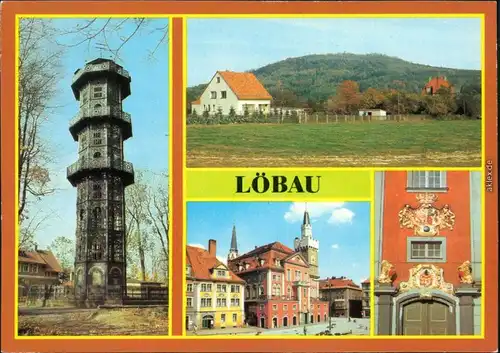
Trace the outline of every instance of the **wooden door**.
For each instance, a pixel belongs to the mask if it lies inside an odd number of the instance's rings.
[[[451,311],[449,306],[437,301],[418,301],[405,305],[403,309],[402,335],[446,335],[455,334],[455,325],[453,312]]]

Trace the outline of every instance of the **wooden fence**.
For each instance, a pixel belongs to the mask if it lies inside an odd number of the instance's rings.
[[[287,115],[281,114],[277,115],[273,114],[256,116],[235,116],[231,117],[225,116],[210,116],[206,117],[198,116],[194,117],[188,116],[187,125],[214,125],[237,124],[252,123],[285,124],[317,124],[360,123],[390,122],[411,121],[433,120],[437,119],[427,115],[398,115],[376,116],[342,115],[322,112],[312,113],[306,113],[302,113]],[[450,116],[444,118],[448,120],[463,120],[467,118],[461,116]]]

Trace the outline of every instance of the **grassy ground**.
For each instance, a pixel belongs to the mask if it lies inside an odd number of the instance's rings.
[[[19,315],[19,329],[18,331],[20,336],[46,336],[101,335],[168,335],[168,314],[167,309],[161,308],[128,308],[126,309],[109,309],[83,310],[75,312],[65,312],[57,313],[51,312],[46,314],[24,315]]]
[[[187,126],[187,167],[256,167],[267,166],[272,167],[307,166],[330,167],[353,166],[378,166],[397,167],[401,166],[478,167],[481,162],[481,120],[464,120],[462,121],[422,121],[321,124],[256,124],[193,126]]]

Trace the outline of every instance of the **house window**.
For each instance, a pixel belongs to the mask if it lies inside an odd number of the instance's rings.
[[[294,303],[293,308],[294,311],[295,309],[296,311],[297,307]]]
[[[94,139],[94,145],[101,145],[102,143],[102,139]]]
[[[100,158],[101,157],[101,153],[99,152],[95,152],[93,155],[94,158]]]
[[[189,264],[186,268],[186,274],[187,276],[191,276],[191,267]]]
[[[273,310],[277,310],[278,308],[278,306],[276,305],[274,305],[272,306]]]
[[[227,97],[227,91],[221,91],[221,99],[226,99]]]
[[[187,307],[193,307],[193,298],[189,297],[187,297]]]
[[[305,287],[303,291],[305,297],[306,295],[307,297],[307,290]]]
[[[272,278],[275,282],[277,279],[276,275],[273,275]]]
[[[217,298],[217,307],[225,307],[227,306],[227,302],[226,298]]]
[[[221,314],[221,323],[225,323],[226,319],[226,314]]]
[[[407,262],[446,262],[446,238],[442,237],[407,237]]]
[[[232,321],[233,319],[233,323],[236,323],[237,321],[237,314],[233,314]]]
[[[93,87],[93,98],[102,98],[103,96],[103,88],[101,87]]]
[[[287,271],[287,280],[290,281],[291,281],[291,271],[289,268]]]
[[[211,99],[216,99],[217,97],[217,92],[216,91],[212,91],[211,94]]]
[[[217,83],[220,83],[220,77],[217,77],[216,79]]]
[[[201,298],[201,307],[212,307],[212,298]]]
[[[232,298],[231,301],[231,306],[240,306],[240,299],[238,298]]]
[[[265,306],[262,304],[260,304],[260,311],[264,311]]]
[[[226,271],[222,270],[218,270],[217,272],[217,276],[220,277],[225,277],[226,275]]]
[[[260,296],[264,295],[264,288],[265,287],[261,286],[259,288],[259,295],[262,295]]]
[[[193,284],[187,284],[187,292],[192,292],[193,290]]]
[[[288,310],[288,306],[285,304],[284,306],[283,304],[283,309],[284,311]]]
[[[227,292],[227,290],[226,285],[224,285],[218,284],[217,287],[217,292]]]
[[[443,191],[447,191],[446,182],[446,172],[442,171],[416,171],[412,172],[407,172],[407,191],[420,191],[424,190]]]
[[[204,292],[211,292],[212,290],[212,286],[213,285],[204,283],[202,284],[201,285],[201,291]]]
[[[238,285],[231,285],[231,292],[234,293],[239,293],[240,291],[240,286]]]

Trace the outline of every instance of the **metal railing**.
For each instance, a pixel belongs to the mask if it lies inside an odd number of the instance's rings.
[[[128,71],[111,62],[105,62],[103,63],[86,65],[84,68],[78,70],[73,77],[72,83],[76,82],[83,74],[88,72],[109,71],[113,71],[127,78],[130,78],[130,75]]]
[[[86,160],[82,161],[80,160],[74,163],[67,168],[67,177],[73,175],[79,171],[85,170],[100,169],[104,169],[108,168],[117,170],[132,174],[134,173],[133,164],[129,162],[123,161],[112,160],[105,158],[101,160]]]
[[[91,117],[105,116],[110,115],[116,118],[120,119],[129,124],[131,124],[131,114],[121,111],[120,107],[113,107],[107,106],[98,108],[81,110],[74,118],[70,120],[69,125],[72,126],[79,122],[81,120],[85,118]]]

